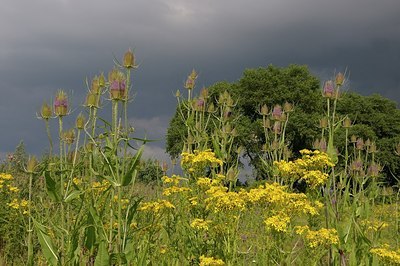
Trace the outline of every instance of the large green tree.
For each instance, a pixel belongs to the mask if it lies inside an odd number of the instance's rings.
[[[262,145],[265,140],[263,134],[260,106],[265,105],[271,109],[276,104],[283,105],[286,101],[294,105],[294,111],[290,113],[286,139],[295,156],[300,149],[311,148],[314,140],[320,136],[319,120],[325,115],[325,98],[323,98],[320,86],[321,82],[311,74],[307,66],[292,65],[282,68],[271,65],[265,68],[249,69],[245,70],[242,77],[236,82],[219,82],[209,87],[210,96],[215,101],[220,93],[228,91],[237,102],[237,109],[241,116],[237,123],[236,128],[239,135],[236,141],[245,148],[244,156],[248,158],[259,175],[263,178],[262,164],[260,160]],[[350,133],[376,142],[379,148],[378,158],[384,163],[386,175],[400,175],[400,160],[394,153],[396,145],[399,141],[400,131],[400,112],[396,107],[395,103],[379,95],[367,96],[362,96],[356,93],[344,93],[339,99],[337,108],[338,116],[343,118],[346,114],[355,124],[350,128]],[[187,132],[177,112],[171,120],[167,133],[167,143],[166,150],[173,157],[177,157],[182,150],[183,140]],[[344,129],[338,129],[335,145],[338,149],[339,155],[343,152],[344,140]]]

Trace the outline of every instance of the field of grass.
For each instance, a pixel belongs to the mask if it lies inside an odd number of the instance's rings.
[[[177,175],[165,165],[154,166],[161,174],[148,183],[139,178],[144,166],[142,159],[143,146],[134,146],[140,139],[131,135],[134,131],[128,123],[132,71],[136,68],[134,56],[129,50],[121,61],[106,77],[102,74],[92,79],[83,112],[77,116],[75,128],[65,129],[63,119],[70,114],[69,97],[64,91],[58,91],[52,106],[45,103],[39,112],[48,132],[49,152],[39,160],[32,156],[22,165],[18,164],[18,158],[11,158],[0,167],[0,265],[395,265],[400,264],[399,234],[400,230],[399,191],[396,187],[388,187],[381,183],[381,165],[375,160],[376,145],[358,138],[347,138],[344,157],[340,159],[334,145],[335,128],[342,126],[347,129],[352,123],[345,117],[338,117],[335,113],[340,88],[345,78],[340,72],[334,81],[326,82],[323,91],[326,102],[326,116],[322,122],[322,134],[314,150],[293,151],[299,156],[291,156],[285,138],[286,126],[293,108],[289,103],[272,107],[263,106],[259,109],[265,136],[265,147],[259,156],[265,167],[266,178],[244,186],[238,183],[242,148],[237,146],[235,122],[240,117],[235,115],[235,101],[228,92],[221,93],[214,102],[205,88],[198,97],[193,94],[197,73],[193,71],[186,82],[187,99],[178,94],[179,112],[187,130],[181,155],[179,159],[182,174]],[[102,107],[102,101],[110,101],[112,122],[98,118],[98,109]],[[55,123],[59,131],[54,143],[49,128]]]

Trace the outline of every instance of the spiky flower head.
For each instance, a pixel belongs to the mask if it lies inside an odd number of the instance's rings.
[[[110,98],[113,100],[125,100],[127,95],[126,94],[126,80],[122,78],[120,78],[111,82],[110,87]]]
[[[289,112],[293,111],[293,105],[291,103],[287,102],[285,102],[283,108],[285,112]]]
[[[99,83],[99,79],[96,75],[92,80],[91,84],[91,88],[90,91],[95,94],[99,94],[101,93]]]
[[[322,117],[324,118],[320,119],[320,128],[327,128],[328,126],[328,121],[326,117]]]
[[[339,72],[336,76],[335,78],[335,82],[337,86],[342,86],[344,84],[345,78],[343,73]]]
[[[51,107],[46,103],[48,102],[44,102],[41,108],[40,115],[41,118],[46,120],[50,119],[52,115],[52,111]]]
[[[83,129],[85,124],[85,120],[86,120],[84,115],[82,114],[83,113],[79,114],[76,120],[76,128],[79,130]]]
[[[281,105],[277,104],[279,105],[275,105],[272,112],[272,118],[278,120],[280,120],[282,116],[282,112],[283,113]]]
[[[329,80],[325,82],[323,90],[323,96],[329,98],[333,98],[335,97],[335,93],[333,81],[331,80]]]
[[[64,116],[68,114],[68,99],[67,95],[63,90],[59,90],[56,95],[56,96],[54,104],[54,112],[56,115],[56,116],[60,117]]]
[[[98,108],[99,106],[99,95],[95,94],[96,93],[89,92],[87,96],[85,106],[90,107]]]
[[[30,157],[27,163],[27,167],[26,169],[27,173],[32,173],[34,172],[37,165],[37,161],[35,156],[31,156],[33,157]]]
[[[260,114],[264,116],[268,115],[268,110],[269,112],[268,107],[265,103],[260,109]]]
[[[343,121],[343,127],[346,128],[350,128],[351,126],[351,122],[350,118],[346,117]]]
[[[124,55],[123,60],[123,66],[128,69],[137,67],[136,66],[135,63],[135,57],[133,52],[132,52],[130,48]]]
[[[75,130],[72,128],[68,130],[63,132],[62,137],[62,138],[66,144],[72,144],[75,140]]]
[[[100,88],[101,88],[105,87],[106,79],[105,81],[104,73],[101,73],[98,78],[98,83]]]
[[[185,86],[184,87],[189,90],[192,90],[194,88],[196,79],[197,79],[198,75],[194,69],[193,69],[191,73],[188,77],[185,83]]]

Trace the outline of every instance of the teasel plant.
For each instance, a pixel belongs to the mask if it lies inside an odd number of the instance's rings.
[[[290,114],[294,110],[293,103],[285,102],[283,106],[276,104],[270,111],[266,103],[259,108],[259,113],[262,117],[262,127],[264,135],[264,142],[262,146],[262,153],[260,156],[261,162],[262,162],[268,179],[272,179],[276,182],[283,184],[283,180],[279,176],[275,174],[273,163],[283,160],[287,161],[291,156],[291,152],[289,148],[289,143],[286,138],[286,130]]]

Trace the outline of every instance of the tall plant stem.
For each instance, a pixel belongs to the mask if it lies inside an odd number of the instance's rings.
[[[63,164],[64,164],[63,157],[63,144],[62,137],[63,125],[62,116],[59,116],[59,144],[60,162],[59,160],[61,173],[60,176],[60,195],[62,199],[65,197],[64,196],[64,183]],[[65,226],[65,217],[63,200],[62,200],[61,201],[61,226],[64,230]],[[65,253],[64,252],[64,234],[61,234],[61,254]],[[61,256],[61,262],[63,265],[64,260],[64,256]]]
[[[32,223],[32,187],[33,177],[33,173],[30,173],[29,180],[29,186],[28,205],[28,211],[29,215],[28,226],[28,261],[27,265],[31,266],[34,265],[33,262],[33,243],[32,234],[33,230]]]
[[[53,156],[52,155],[53,148],[53,144],[51,136],[49,124],[49,120],[47,119],[45,119],[45,123],[46,131],[49,142],[50,147],[49,150],[49,157]]]

